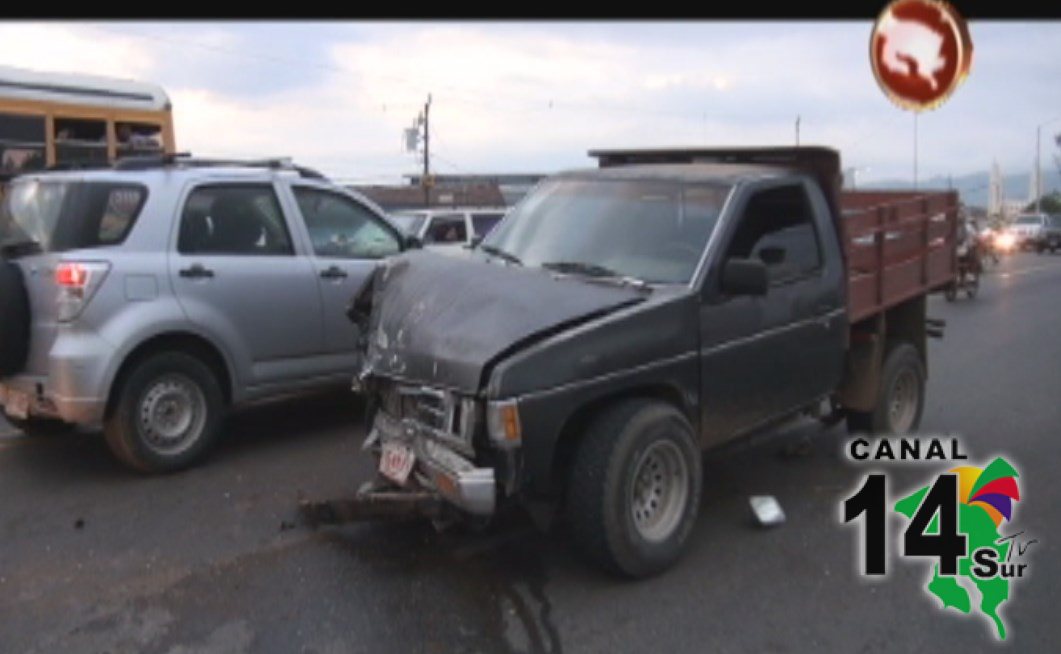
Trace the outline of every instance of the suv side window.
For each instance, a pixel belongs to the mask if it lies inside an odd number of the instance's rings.
[[[756,192],[750,199],[727,251],[725,259],[736,257],[761,259],[766,265],[771,285],[783,284],[815,273],[822,268],[822,259],[818,235],[814,224],[812,210],[802,184],[792,184]]]
[[[467,241],[467,229],[464,216],[460,214],[446,214],[433,217],[424,238],[424,243],[463,243]]]
[[[501,219],[504,213],[471,213],[472,224],[475,236],[482,238],[486,236]]]
[[[200,185],[189,195],[182,212],[177,251],[186,254],[281,255],[294,255],[291,239],[273,187],[269,184]]]
[[[355,201],[335,193],[307,187],[294,187],[293,191],[310,235],[315,255],[323,257],[366,259],[376,259],[386,257],[400,252],[400,243],[394,234],[383,226],[373,212]]]

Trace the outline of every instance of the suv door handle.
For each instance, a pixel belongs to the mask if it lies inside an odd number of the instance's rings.
[[[199,278],[213,278],[215,273],[211,270],[206,268],[200,264],[194,264],[191,267],[179,270],[179,275],[184,278],[190,278],[194,279]]]
[[[334,280],[347,278],[348,276],[347,272],[338,266],[334,265],[320,272],[320,277],[324,279],[330,279]]]

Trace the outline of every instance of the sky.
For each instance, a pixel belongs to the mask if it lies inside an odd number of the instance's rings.
[[[435,173],[548,172],[594,165],[585,153],[592,148],[627,147],[793,144],[798,115],[801,143],[838,147],[846,167],[857,168],[859,181],[913,179],[915,115],[893,105],[876,86],[868,56],[872,20],[833,22],[301,22],[0,22],[0,64],[47,71],[78,72],[148,81],[161,85],[172,99],[178,149],[204,156],[291,156],[338,179],[367,183],[396,181],[419,168],[417,155],[403,151],[403,130],[411,126],[431,93],[432,168]],[[968,79],[941,108],[917,116],[918,178],[985,172],[996,159],[1005,173],[1028,172],[1034,164],[1037,125],[1043,124],[1043,166],[1054,166],[1054,134],[1061,132],[1061,22],[971,22],[974,59]]]

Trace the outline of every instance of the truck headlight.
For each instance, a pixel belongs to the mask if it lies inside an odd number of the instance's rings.
[[[486,413],[488,432],[492,442],[502,448],[512,448],[517,447],[521,444],[522,438],[521,426],[517,399],[493,401],[487,403]]]

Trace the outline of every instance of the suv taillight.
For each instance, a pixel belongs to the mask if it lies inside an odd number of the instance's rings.
[[[75,262],[65,262],[58,265],[55,272],[56,278],[56,282],[60,287],[77,288],[83,288],[88,280],[88,273],[84,264]]]
[[[77,318],[102,283],[110,268],[110,264],[105,262],[71,261],[64,261],[57,265],[55,271],[55,281],[59,289],[58,304],[58,322],[68,322]]]

